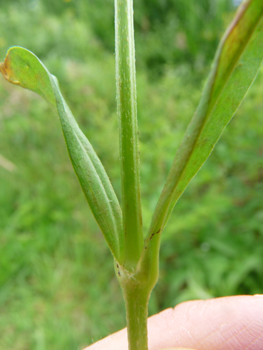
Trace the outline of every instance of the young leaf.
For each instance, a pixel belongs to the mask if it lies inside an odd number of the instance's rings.
[[[262,61],[263,55],[263,0],[248,0],[241,5],[232,23],[226,32],[218,48],[209,78],[204,89],[199,105],[195,114],[187,129],[186,133],[180,146],[177,152],[171,169],[154,213],[150,229],[148,235],[148,242],[155,241],[158,246],[160,239],[152,239],[161,235],[155,235],[162,231],[177,201],[182,194],[192,178],[198,171],[210,154],[226,126],[232,118],[256,76]]]
[[[46,68],[36,56],[32,52],[20,47],[14,47],[8,50],[6,59],[0,66],[0,70],[4,77],[10,82],[21,86],[35,92],[44,98],[57,113],[58,113],[70,158],[84,193],[88,201],[92,211],[102,231],[115,258],[122,264],[122,256],[123,244],[122,215],[118,200],[112,187],[109,179],[100,161],[88,140],[80,129],[71,112],[60,92],[57,80],[54,76],[50,74]]]

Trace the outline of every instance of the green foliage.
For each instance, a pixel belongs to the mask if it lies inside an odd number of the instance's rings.
[[[9,51],[3,64],[0,64],[0,70],[7,81],[37,93],[47,101],[52,109],[58,114],[61,124],[67,147],[72,164],[91,209],[108,243],[114,257],[120,262],[122,262],[121,253],[123,235],[122,224],[122,215],[118,200],[105,171],[100,161],[88,140],[80,129],[61,94],[57,80],[45,67],[33,53],[21,47],[12,47]]]
[[[212,151],[216,143],[227,125],[236,111],[256,76],[262,61],[263,53],[263,4],[259,1],[253,1],[244,5],[237,14],[235,18],[225,34],[220,44],[214,60],[211,72],[205,87],[197,109],[187,129],[182,142],[177,152],[162,193],[157,205],[149,232],[149,238],[156,232],[162,232],[176,203],[193,177],[201,167]]]
[[[164,73],[165,65],[169,64],[188,63],[196,72],[204,69],[206,63],[212,59],[224,27],[224,18],[221,14],[232,9],[231,5],[231,1],[225,0],[220,1],[204,0],[194,2],[190,0],[181,1],[173,0],[159,1],[161,0],[142,0],[144,1],[135,0],[135,15],[137,35],[136,40],[138,47],[137,51],[139,63],[144,65],[147,69],[151,77],[155,78]],[[147,45],[147,50],[142,49]]]
[[[185,64],[189,64],[196,74],[202,72],[213,58],[218,42],[226,24],[226,19],[229,20],[233,9],[232,0],[201,0],[193,2],[192,0],[134,0],[135,16],[136,56],[137,66],[147,69],[149,75],[153,80],[164,74],[166,65]],[[73,0],[69,1],[63,0],[57,1],[47,0],[43,1],[35,0],[10,0],[9,4],[17,5],[19,3],[25,11],[35,11],[41,9],[47,12],[49,17],[73,17],[91,26],[96,37],[107,51],[114,53],[114,13],[113,6],[114,0]],[[57,43],[56,50],[63,44]],[[40,52],[33,50],[38,57]],[[66,31],[70,30],[69,26]]]
[[[1,161],[0,174],[0,238],[1,242],[0,321],[0,349],[59,348],[81,347],[124,326],[124,313],[120,292],[114,278],[110,255],[93,220],[70,167],[59,129],[44,102],[33,95],[6,85],[0,87],[1,127],[0,154],[17,166],[15,171],[6,170]],[[261,248],[263,243],[262,220],[262,134],[262,71],[236,118],[231,122],[214,152],[181,199],[166,229],[161,254],[161,280],[154,292],[150,307],[152,313],[187,299],[246,293],[251,294],[263,291],[263,265]],[[120,195],[115,104],[113,57],[101,47],[86,24],[69,13],[49,17],[38,8],[27,11],[10,5],[1,14],[1,52],[3,58],[7,46],[17,43],[28,46],[39,54],[51,71],[57,72],[65,95],[85,133],[91,140]],[[146,71],[138,70],[139,118],[144,227],[149,227],[150,218],[174,155],[200,96],[200,84],[185,65],[177,67],[166,65],[159,83],[149,83]],[[39,27],[39,21],[45,25],[46,33]],[[71,37],[72,32],[78,34],[78,41]],[[87,64],[83,57],[88,52]],[[53,36],[49,33],[50,23]]]

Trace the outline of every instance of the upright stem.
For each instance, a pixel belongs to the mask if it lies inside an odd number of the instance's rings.
[[[148,305],[149,298],[149,294],[139,288],[130,288],[130,287],[124,290],[123,291],[125,302],[126,310],[127,330],[128,336],[129,350],[148,350],[147,327]]]
[[[131,273],[117,263],[115,261],[115,268],[117,277],[121,286],[125,302],[129,350],[148,350],[147,331],[148,301],[152,290],[158,278],[158,272],[148,266],[149,259],[146,258],[138,264],[137,272]]]
[[[129,350],[148,350],[147,339],[147,326],[148,302],[152,289],[156,282],[158,275],[158,271],[149,256],[147,247],[144,246],[142,227],[139,168],[137,124],[136,86],[135,67],[134,29],[133,26],[133,0],[115,0],[115,27],[117,99],[119,123],[120,139],[121,172],[122,188],[122,204],[124,236],[124,262],[121,267],[116,261],[115,264],[116,274],[121,286],[125,302],[129,348]],[[158,257],[154,260],[158,261]]]
[[[139,169],[138,141],[137,128],[136,78],[135,75],[135,57],[134,38],[133,15],[133,0],[115,0],[115,34],[116,56],[116,68],[117,98],[120,138],[121,177],[122,181],[122,205],[124,233],[124,252],[125,260],[124,265],[127,270],[134,271],[141,255],[143,247],[142,218],[141,207]]]
[[[147,246],[143,253],[135,272],[131,273],[120,265],[115,260],[115,267],[116,275],[121,286],[125,302],[129,350],[148,350],[147,327],[148,303],[152,290],[158,279],[158,251],[156,255],[154,250],[152,255]]]

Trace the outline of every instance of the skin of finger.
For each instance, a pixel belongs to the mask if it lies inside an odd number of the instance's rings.
[[[149,350],[159,350],[167,348],[178,348],[202,350],[256,350],[263,349],[263,295],[258,295],[254,296],[238,296],[186,302],[178,305],[173,309],[168,309],[148,319],[148,328]],[[128,350],[126,330],[122,330],[92,345],[84,350]]]

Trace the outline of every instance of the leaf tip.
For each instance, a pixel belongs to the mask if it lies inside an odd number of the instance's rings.
[[[20,83],[15,77],[11,68],[10,63],[9,54],[9,50],[8,52],[4,61],[5,62],[0,63],[0,71],[5,79],[9,82],[14,84],[19,85]]]

